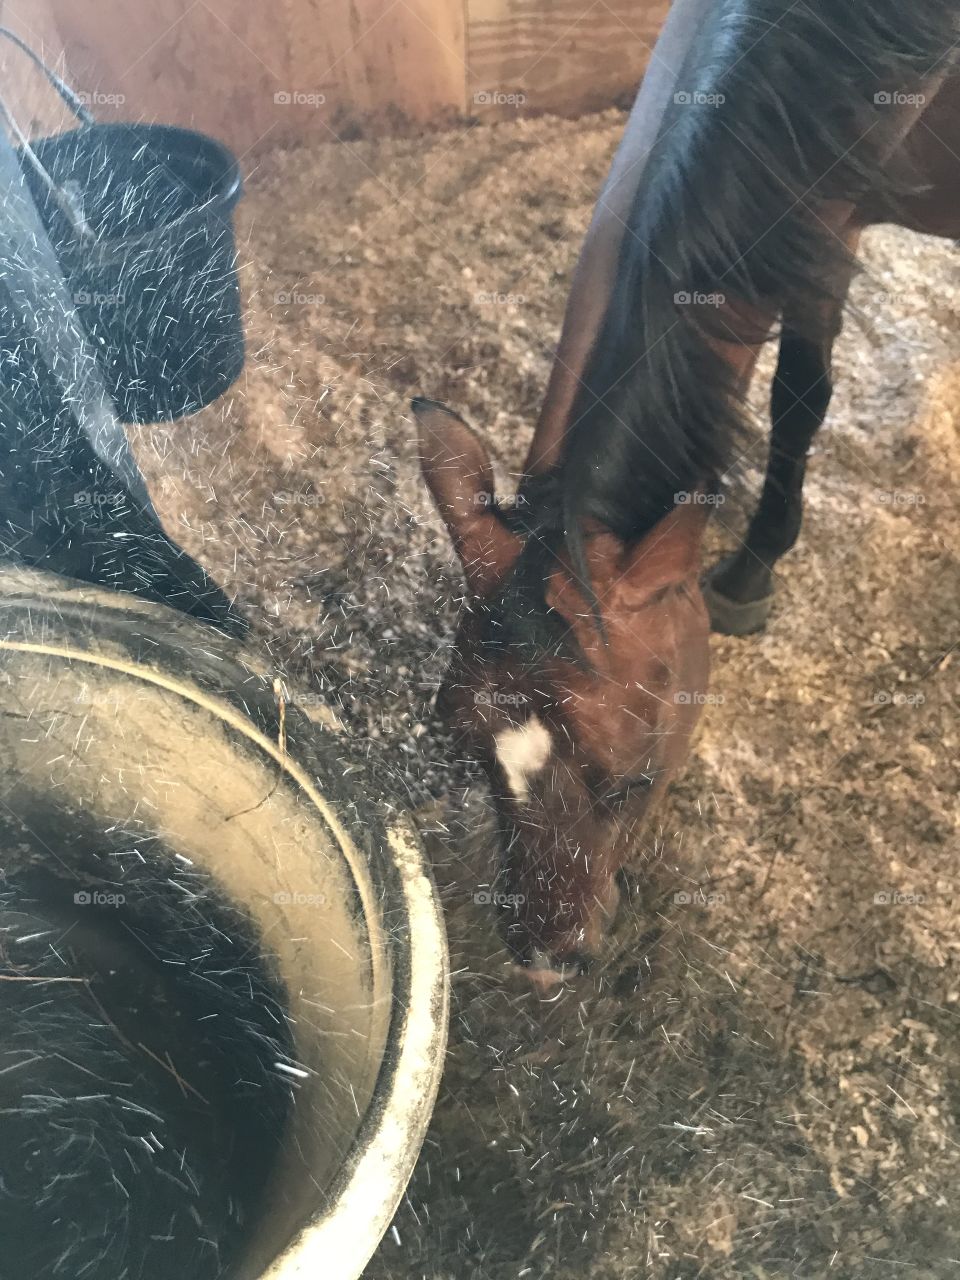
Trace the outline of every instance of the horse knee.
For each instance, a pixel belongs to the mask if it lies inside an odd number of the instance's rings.
[[[775,442],[778,435],[783,436],[793,452],[806,451],[813,437],[826,416],[832,396],[833,388],[830,366],[823,347],[816,342],[793,336],[782,339],[780,357],[772,386],[771,411]]]

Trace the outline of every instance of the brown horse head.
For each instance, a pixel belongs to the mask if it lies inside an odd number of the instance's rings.
[[[441,691],[440,708],[489,778],[500,826],[502,865],[499,900],[507,917],[507,938],[516,958],[548,978],[594,953],[618,898],[615,876],[636,843],[638,833],[684,756],[706,685],[708,666],[708,621],[698,586],[699,546],[704,519],[702,505],[679,505],[650,532],[629,546],[599,524],[588,530],[586,544],[590,589],[579,578],[561,541],[538,531],[537,500],[496,502],[488,453],[477,436],[456,414],[430,401],[415,401],[422,471],[462,563],[469,590],[451,664]]]

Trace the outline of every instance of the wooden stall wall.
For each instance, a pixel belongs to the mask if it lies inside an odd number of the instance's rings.
[[[468,0],[468,102],[471,112],[481,117],[547,112],[570,114],[606,107],[634,93],[669,7],[669,0],[521,0]]]
[[[0,20],[37,46],[81,90],[101,119],[152,119],[199,128],[225,140],[241,155],[273,143],[309,137],[345,137],[361,128],[381,131],[438,124],[469,116],[485,119],[556,110],[571,114],[616,102],[635,88],[668,5],[666,0],[0,0]],[[18,52],[5,47],[0,54],[4,93],[26,123],[43,130],[63,119],[52,105],[52,95]]]

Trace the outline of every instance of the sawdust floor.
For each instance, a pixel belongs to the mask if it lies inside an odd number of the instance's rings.
[[[450,637],[460,580],[413,467],[407,396],[420,391],[451,402],[485,432],[505,477],[519,465],[549,364],[578,241],[624,118],[615,112],[574,122],[545,121],[379,144],[365,142],[267,154],[252,175],[240,215],[251,344],[245,379],[225,401],[187,423],[137,430],[136,445],[169,528],[241,598],[277,663],[337,709],[385,793],[423,809],[447,911],[454,973],[450,1050],[439,1106],[407,1197],[369,1272],[379,1280],[454,1280],[930,1276],[960,1275],[960,925],[956,904],[958,714],[960,277],[955,247],[885,229],[872,232],[837,361],[840,388],[810,470],[803,544],[783,565],[776,614],[763,637],[715,643],[714,703],[660,826],[666,851],[638,874],[631,929],[616,964],[548,1006],[512,984],[489,910],[473,898],[492,873],[482,784],[446,759],[429,703]],[[764,435],[735,470],[712,537],[713,549],[733,545],[758,490]],[[758,425],[767,390],[757,384]]]

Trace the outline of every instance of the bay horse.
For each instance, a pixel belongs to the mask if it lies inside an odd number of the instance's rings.
[[[433,400],[414,400],[421,468],[463,567],[469,593],[438,704],[489,775],[501,832],[506,935],[515,960],[543,987],[585,967],[596,954],[618,901],[617,874],[685,755],[707,684],[709,626],[741,635],[762,627],[770,609],[775,565],[798,537],[806,453],[830,405],[831,357],[863,227],[883,220],[942,236],[960,236],[960,78],[957,74],[958,7],[948,0],[676,0],[658,41],[576,266],[555,362],[516,498],[497,504],[487,449],[463,419]],[[701,581],[701,543],[711,498],[743,435],[745,394],[763,343],[779,338],[779,361],[772,389],[772,433],[763,495],[741,546]]]

